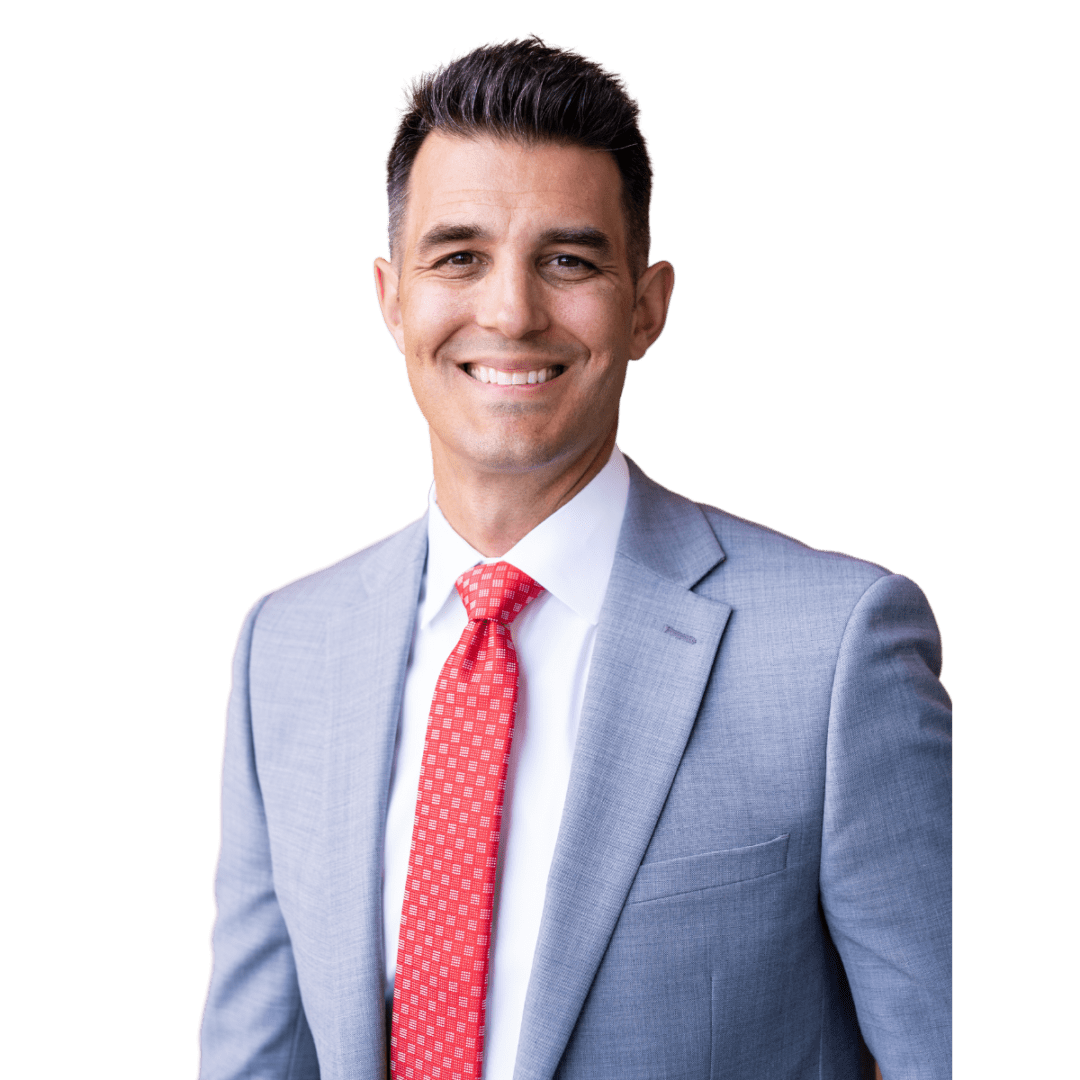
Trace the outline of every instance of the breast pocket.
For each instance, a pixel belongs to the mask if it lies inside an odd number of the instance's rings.
[[[742,848],[724,850],[642,864],[627,899],[628,904],[642,903],[750,880],[786,869],[789,834],[785,834],[767,842]]]

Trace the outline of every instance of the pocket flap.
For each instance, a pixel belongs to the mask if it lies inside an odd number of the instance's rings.
[[[731,884],[767,875],[785,869],[789,834],[785,834],[770,841],[748,847],[725,850],[642,864],[627,899],[627,903],[639,903]]]

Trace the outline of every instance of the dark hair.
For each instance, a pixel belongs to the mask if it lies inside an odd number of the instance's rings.
[[[402,120],[387,161],[390,248],[392,253],[404,218],[411,167],[425,137],[434,130],[467,137],[487,134],[524,142],[551,141],[611,152],[621,174],[630,266],[636,277],[647,265],[649,245],[649,207],[652,173],[646,146],[637,123],[638,109],[618,78],[576,53],[552,48],[535,36],[498,45],[482,46],[433,73],[425,74],[412,86],[408,109]]]

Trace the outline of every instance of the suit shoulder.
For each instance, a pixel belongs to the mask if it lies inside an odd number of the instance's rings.
[[[696,591],[730,604],[762,640],[776,634],[790,651],[800,652],[799,641],[809,651],[821,650],[833,657],[846,635],[853,632],[856,639],[871,627],[893,626],[895,632],[914,633],[924,643],[930,667],[940,672],[940,641],[929,602],[915,583],[876,564],[841,553],[819,550],[781,533],[706,505],[696,504],[707,519],[726,556]]]
[[[711,593],[713,587],[748,589],[757,593],[790,590],[828,592],[846,597],[858,596],[889,571],[878,565],[835,552],[821,551],[779,532],[704,503],[693,501],[668,489],[650,479],[629,459],[631,489],[621,546],[632,558],[654,567],[664,575],[689,584],[699,592]]]
[[[426,555],[426,515],[393,534],[333,564],[286,585],[268,595],[259,614],[259,623],[263,626],[306,616],[324,618],[336,610],[347,608],[388,587],[401,575],[415,570],[418,561],[422,563]]]
[[[718,574],[729,588],[733,581],[742,581],[746,586],[774,593],[795,591],[802,594],[827,595],[847,611],[879,579],[890,576],[889,570],[877,564],[842,553],[817,549],[778,531],[744,519],[706,504],[695,504],[705,516],[725,554]]]

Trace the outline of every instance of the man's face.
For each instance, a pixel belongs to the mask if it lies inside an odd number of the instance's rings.
[[[656,266],[635,283],[628,262],[621,178],[613,158],[605,152],[549,143],[530,146],[489,138],[457,138],[435,132],[426,138],[412,166],[406,215],[392,266],[379,259],[376,274],[384,317],[406,360],[411,387],[431,430],[433,451],[437,461],[479,471],[518,471],[580,460],[614,435],[627,361],[641,357],[663,326],[656,313]],[[659,287],[665,312],[670,280]]]

